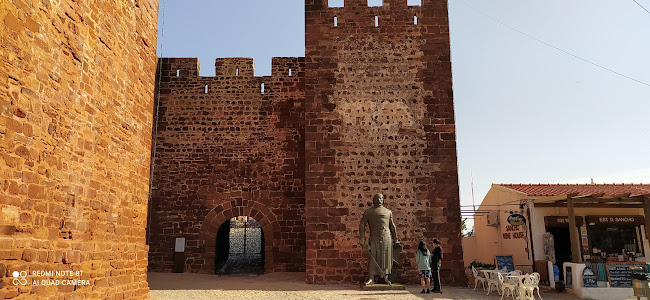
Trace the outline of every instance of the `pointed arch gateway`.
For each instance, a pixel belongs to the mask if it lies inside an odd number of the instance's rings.
[[[217,234],[221,226],[232,218],[242,216],[246,216],[251,218],[258,222],[263,231],[264,259],[264,267],[265,273],[273,271],[274,267],[274,262],[273,249],[277,247],[276,242],[280,227],[278,223],[276,215],[262,203],[250,200],[231,200],[218,205],[207,214],[200,228],[199,238],[205,252],[205,256],[206,260],[201,269],[201,273],[205,273],[214,274],[215,268]]]

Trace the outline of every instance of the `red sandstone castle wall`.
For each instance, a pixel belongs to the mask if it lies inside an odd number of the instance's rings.
[[[445,258],[442,264],[441,276],[444,283],[460,284],[465,282],[460,231],[460,219],[448,17],[446,0],[422,0],[422,6],[408,7],[405,0],[384,0],[383,7],[368,7],[366,0],[346,0],[343,8],[328,8],[327,0],[306,0],[306,196],[305,204],[307,244],[306,270],[309,282],[360,282],[366,274],[366,256],[358,243],[358,225],[363,211],[371,206],[373,193],[383,192],[387,197],[386,206],[393,211],[398,236],[403,245],[399,270],[404,281],[416,281],[415,252],[419,241],[424,238],[431,249],[434,236],[442,240]],[[379,24],[375,28],[375,15]],[[336,16],[338,27],[333,25]],[[414,25],[414,15],[419,21]]]
[[[84,1],[32,1],[10,0],[0,2],[0,42],[0,168],[0,298],[33,299],[40,297],[75,299],[143,299],[149,294],[146,280],[147,252],[145,237],[149,175],[158,4],[154,1],[106,1],[100,4]],[[89,286],[33,286],[32,280],[89,279]],[[51,271],[55,270],[84,271],[82,276],[32,276],[32,271]],[[26,285],[13,285],[13,271],[27,271]]]
[[[262,226],[265,239],[265,271],[305,271],[304,188],[304,58],[272,58],[272,76],[254,77],[253,59],[239,58],[216,59],[216,77],[200,77],[197,58],[162,58],[159,62],[161,68],[158,119],[155,135],[155,151],[149,240],[150,244],[149,269],[155,271],[172,271],[175,238],[186,237],[186,272],[214,273],[215,247],[217,229],[229,218],[239,216],[253,217]],[[264,82],[264,94],[260,92]]]

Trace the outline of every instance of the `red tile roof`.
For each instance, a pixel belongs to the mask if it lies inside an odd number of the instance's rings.
[[[574,193],[578,193],[578,196],[589,195],[593,194],[604,193],[604,196],[611,196],[629,193],[633,196],[643,194],[650,194],[650,184],[497,184],[500,186],[522,192],[530,196],[553,196]]]

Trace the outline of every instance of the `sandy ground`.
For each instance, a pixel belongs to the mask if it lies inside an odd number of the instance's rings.
[[[480,299],[499,300],[501,296],[494,292],[488,295],[479,287],[475,291],[470,288],[460,287],[443,287],[443,294],[420,294],[420,286],[408,286],[406,291],[361,291],[358,286],[332,285],[310,285],[305,283],[305,273],[274,273],[257,276],[222,276],[198,274],[149,273],[150,296],[152,300],[201,299],[269,299],[275,300],[294,299],[356,299],[360,300],[383,299]],[[549,290],[542,290],[543,300],[580,299],[565,292],[559,293]],[[512,299],[510,296],[503,299]]]

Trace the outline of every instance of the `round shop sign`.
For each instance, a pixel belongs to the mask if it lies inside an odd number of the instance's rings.
[[[511,214],[507,219],[509,224],[516,226],[525,224],[526,222],[526,220],[524,216],[520,214]]]

